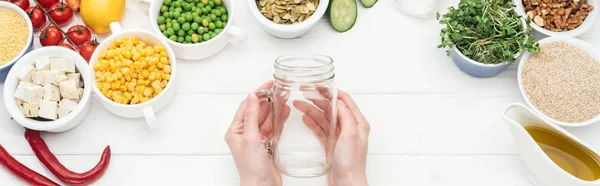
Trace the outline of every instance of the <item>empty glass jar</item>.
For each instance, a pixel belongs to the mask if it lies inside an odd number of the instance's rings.
[[[332,58],[322,55],[293,55],[279,57],[275,62],[275,70],[274,75],[275,83],[273,87],[267,90],[260,91],[256,94],[263,100],[272,102],[272,116],[271,129],[267,135],[269,139],[266,143],[267,150],[273,155],[274,163],[282,174],[294,177],[316,177],[326,175],[331,168],[332,153],[335,145],[335,131],[336,123],[336,108],[337,90],[334,85],[334,67]]]

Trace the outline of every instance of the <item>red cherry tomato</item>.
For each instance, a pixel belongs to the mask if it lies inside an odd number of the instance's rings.
[[[92,35],[90,29],[82,25],[75,25],[71,27],[70,27],[67,32],[67,37],[72,41],[75,46],[79,46],[84,43],[88,41],[90,41]]]
[[[86,42],[79,48],[79,52],[82,57],[89,63],[91,57],[93,53],[96,49],[99,44],[99,43],[95,38],[94,40]]]
[[[58,46],[60,42],[64,39],[64,37],[62,33],[58,27],[54,26],[49,26],[45,28],[44,28],[41,33],[39,39],[40,37],[40,42],[42,46]]]
[[[50,18],[56,22],[59,26],[64,26],[68,24],[72,18],[73,17],[73,13],[72,9],[68,7],[68,5],[62,2],[60,2],[52,5],[49,9],[49,14]]]
[[[37,2],[38,2],[41,7],[42,5],[42,7],[47,9],[54,4],[59,2],[61,0],[37,0]]]
[[[76,50],[70,45],[65,43],[63,43],[59,45],[59,46],[70,49],[74,51]]]
[[[32,24],[34,31],[38,31],[39,30],[45,25],[46,21],[46,16],[41,8],[34,6],[30,7],[26,10],[26,11],[32,23]]]
[[[21,9],[26,10],[30,5],[30,4],[29,0],[7,0],[10,2],[20,7]]]

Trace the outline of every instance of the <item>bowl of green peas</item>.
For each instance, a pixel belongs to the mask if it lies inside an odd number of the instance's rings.
[[[153,30],[158,34],[162,36],[173,49],[176,57],[188,60],[197,60],[207,58],[219,52],[229,43],[239,45],[245,43],[248,37],[246,32],[238,27],[230,24],[235,14],[235,10],[233,4],[233,0],[141,0],[150,4],[148,11]]]

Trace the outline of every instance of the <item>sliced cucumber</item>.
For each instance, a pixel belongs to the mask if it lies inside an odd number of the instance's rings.
[[[356,0],[331,0],[329,15],[330,17],[330,22],[332,26],[336,31],[341,32],[345,32],[351,29],[354,25],[357,19],[358,12]]]
[[[364,6],[362,7],[369,8],[370,8],[374,6],[378,1],[379,0],[360,0],[362,5]]]

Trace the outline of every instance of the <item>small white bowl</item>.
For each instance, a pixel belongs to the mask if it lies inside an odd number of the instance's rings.
[[[248,37],[245,31],[238,27],[233,25],[233,20],[236,16],[236,12],[233,0],[222,0],[223,4],[227,9],[228,15],[228,19],[227,23],[221,32],[215,37],[205,42],[194,44],[186,44],[175,42],[163,35],[158,26],[157,21],[160,11],[160,9],[163,4],[163,0],[139,0],[150,4],[150,8],[148,10],[150,22],[152,26],[153,31],[169,44],[172,48],[177,58],[189,60],[197,60],[207,58],[214,55],[219,52],[229,43],[236,45],[240,45],[246,42]]]
[[[0,10],[4,9],[17,13],[20,17],[24,19],[27,25],[28,29],[28,37],[27,42],[21,51],[13,60],[6,63],[2,65],[0,65],[0,83],[4,82],[7,75],[14,63],[24,55],[29,52],[33,49],[33,27],[31,22],[26,12],[24,11],[19,7],[13,4],[8,2],[0,1]]]
[[[165,41],[155,34],[142,30],[129,30],[123,31],[117,21],[110,24],[112,35],[104,40],[97,48],[92,55],[89,63],[92,88],[103,106],[110,112],[116,115],[127,118],[140,118],[144,117],[149,128],[152,129],[157,128],[159,124],[154,113],[161,110],[165,107],[172,101],[179,86],[178,77],[178,69],[175,54],[170,46]],[[149,45],[159,45],[165,48],[169,57],[170,63],[172,69],[170,79],[167,85],[159,95],[146,102],[140,104],[128,105],[117,103],[108,98],[98,89],[95,75],[96,73],[93,67],[98,60],[101,51],[106,49],[116,40],[125,37],[132,37],[135,36],[141,41],[143,41]]]
[[[531,56],[532,54],[526,51],[521,58],[520,63],[518,69],[518,82],[520,91],[528,106],[532,108],[539,116],[546,120],[558,125],[566,127],[581,127],[590,125],[596,123],[600,122],[600,115],[597,116],[587,121],[576,123],[571,123],[559,121],[552,118],[548,116],[539,110],[535,106],[529,99],[524,90],[522,82],[522,70],[524,65]],[[558,42],[561,41],[569,44],[570,45],[583,50],[593,57],[596,60],[600,61],[600,53],[595,47],[584,41],[580,40],[576,38],[568,37],[550,37],[537,41],[541,46],[548,43]]]
[[[308,33],[323,16],[327,10],[330,1],[320,0],[318,5],[314,14],[307,19],[299,23],[294,24],[290,25],[279,24],[275,23],[264,16],[260,11],[257,4],[256,0],[247,0],[250,11],[267,32],[276,37],[283,38],[296,38]]]
[[[584,0],[589,4],[594,7],[593,11],[585,18],[583,23],[575,29],[573,30],[562,32],[554,32],[546,29],[539,26],[533,22],[533,17],[530,24],[533,29],[547,36],[558,37],[577,37],[585,33],[591,29],[594,25],[597,19],[598,15],[598,8],[600,8],[600,1],[596,0]],[[521,0],[513,0],[513,2],[516,6],[516,10],[523,18],[527,18],[528,16],[525,11]]]
[[[12,68],[16,70],[11,70],[8,75],[4,87],[4,99],[5,105],[9,113],[14,120],[21,125],[26,128],[41,131],[56,133],[64,132],[72,129],[80,124],[83,119],[87,116],[91,104],[89,100],[91,92],[91,77],[87,62],[78,53],[63,47],[51,46],[49,47],[45,47],[31,51],[16,62]],[[17,104],[14,96],[13,96],[19,81],[17,76],[18,70],[27,64],[34,65],[36,59],[43,56],[56,57],[67,57],[75,59],[75,65],[80,74],[83,79],[84,87],[84,93],[78,104],[72,112],[63,117],[53,121],[39,121],[28,118],[24,115]]]

